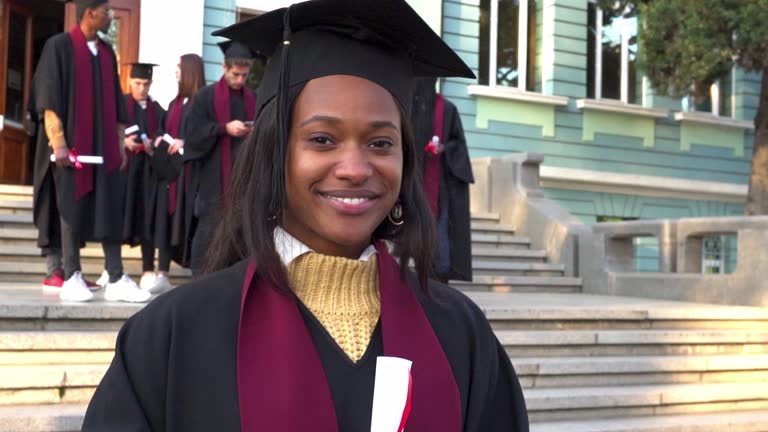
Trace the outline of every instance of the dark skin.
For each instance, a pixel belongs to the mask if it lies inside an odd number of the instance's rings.
[[[403,152],[401,118],[397,103],[386,89],[370,81],[357,77],[342,75],[336,75],[314,79],[307,84],[297,99],[293,113],[286,166],[286,185],[287,205],[282,214],[281,227],[318,253],[357,259],[370,244],[373,232],[387,216],[398,199],[403,172]]]
[[[99,31],[106,32],[109,30],[114,15],[112,10],[107,2],[95,8],[86,8],[80,21],[80,28],[88,41],[96,40]],[[71,167],[75,164],[69,159],[70,152],[67,146],[63,146],[54,150],[54,153],[57,165],[63,167]],[[124,169],[127,163],[127,159],[121,147],[121,169]],[[118,124],[118,130],[123,132],[124,126]]]

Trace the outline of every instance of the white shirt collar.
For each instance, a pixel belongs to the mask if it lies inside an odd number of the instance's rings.
[[[294,260],[305,253],[314,252],[313,250],[279,226],[273,232],[276,249],[284,266],[287,266]],[[366,261],[377,252],[372,243],[363,252],[359,258],[360,261]]]
[[[88,47],[94,56],[97,56],[98,52],[97,45],[97,40],[90,40],[92,41],[87,41],[87,43]]]

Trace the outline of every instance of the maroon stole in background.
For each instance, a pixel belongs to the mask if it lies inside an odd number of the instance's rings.
[[[182,115],[184,104],[184,98],[180,93],[175,99],[168,114],[166,126],[166,132],[175,139],[179,139]],[[169,185],[169,199],[168,214],[173,215],[176,210],[176,196],[177,180],[173,180]],[[189,178],[188,165],[185,163],[185,177]]]
[[[238,92],[235,90],[231,90],[223,76],[215,85],[214,90],[214,105],[217,121],[221,127],[232,120],[230,110],[230,92]],[[225,132],[219,138],[218,143],[221,148],[221,187],[222,197],[226,196],[226,192],[229,188],[232,166],[232,158],[231,137]],[[240,90],[244,96],[245,114],[247,120],[253,120],[255,116],[255,109],[256,101],[254,95],[248,88],[245,87]]]
[[[75,110],[72,114],[75,118],[73,141],[70,145],[79,155],[93,155],[94,149],[93,137],[94,123],[94,103],[92,58],[93,54],[88,47],[85,36],[79,26],[75,26],[69,33],[73,45],[75,81]],[[98,39],[98,59],[100,64],[102,92],[103,100],[101,118],[102,122],[104,167],[106,174],[119,168],[121,163],[120,150],[117,132],[117,118],[115,70],[115,64],[111,50],[102,40]],[[79,200],[93,190],[94,174],[94,167],[87,164],[76,171],[76,199]]]
[[[256,266],[252,261],[248,268],[243,286],[237,348],[237,373],[241,428],[244,432],[265,431],[280,431],[295,432],[312,430],[333,432],[338,430],[337,420],[328,382],[319,356],[294,296],[279,294],[270,283],[256,275]],[[381,303],[381,320],[384,355],[404,358],[412,361],[412,407],[405,429],[409,432],[461,432],[462,420],[460,394],[450,364],[415,293],[400,277],[399,266],[382,242],[376,242]]]
[[[424,162],[424,185],[429,206],[432,211],[434,217],[437,219],[439,215],[439,195],[441,175],[441,154],[429,151],[425,151]],[[438,137],[441,144],[443,143],[444,108],[445,102],[442,95],[437,94],[435,102],[434,123],[434,131],[433,135]],[[426,148],[432,148],[429,143]]]

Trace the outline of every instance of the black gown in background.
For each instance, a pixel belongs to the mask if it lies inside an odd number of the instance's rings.
[[[34,189],[34,221],[39,230],[38,245],[43,250],[60,248],[60,229],[58,219],[60,215],[73,229],[81,241],[103,241],[118,242],[122,241],[124,198],[122,173],[117,169],[107,174],[103,165],[97,165],[94,170],[94,189],[79,201],[75,199],[75,169],[59,167],[50,162],[50,150],[44,122],[40,122],[33,177]],[[45,109],[54,111],[62,123],[66,141],[70,149],[74,146],[75,106],[75,78],[74,49],[68,33],[62,33],[50,38],[44,46],[33,80],[35,107],[42,120]],[[91,56],[94,92],[93,155],[103,155],[104,144],[102,134],[103,93],[99,60],[97,56]],[[115,100],[118,123],[126,123],[126,112],[116,66],[114,70]],[[109,49],[107,53],[113,57],[113,64],[118,64],[113,50]]]
[[[450,265],[447,270],[439,273],[440,277],[446,280],[472,280],[471,225],[470,215],[469,184],[474,183],[474,179],[466,141],[459,113],[454,104],[445,98],[442,138],[444,151],[440,156],[441,173],[439,191],[439,207],[441,216],[447,219],[448,226],[447,235],[442,235],[440,241],[448,243]],[[420,167],[424,166],[424,148],[434,135],[434,123],[435,97],[434,80],[426,80],[418,82],[413,103],[412,121]]]
[[[154,240],[153,217],[153,203],[156,195],[155,186],[157,182],[152,174],[150,167],[148,154],[142,151],[138,153],[130,153],[127,168],[125,173],[126,179],[125,192],[126,202],[123,235],[124,243],[134,246],[139,245],[143,239]],[[148,130],[147,109],[143,109],[138,103],[134,103],[134,113],[128,113],[132,124],[125,125],[129,127],[134,124],[139,126],[141,133],[147,133],[149,139],[153,142],[160,131],[166,112],[157,102],[148,98],[148,102],[153,104],[158,130],[151,135]],[[126,94],[126,98],[133,97]]]
[[[190,179],[186,199],[191,201],[191,221],[187,226],[189,230],[186,237],[193,240],[190,249],[190,264],[194,272],[198,270],[219,216],[219,211],[222,205],[221,164],[222,152],[218,142],[221,135],[226,133],[218,122],[215,110],[215,83],[201,89],[192,99],[188,115],[184,156],[184,162],[190,164]],[[245,101],[242,93],[230,91],[230,120],[247,121],[246,116]],[[235,161],[243,138],[231,137],[231,161]],[[247,87],[243,91],[250,91]]]
[[[110,431],[114,430],[187,432],[208,431],[234,432],[240,430],[240,410],[259,407],[239,407],[237,376],[237,340],[241,292],[247,263],[242,262],[230,268],[210,275],[161,296],[126,322],[118,337],[115,357],[89,405],[82,431]],[[479,308],[461,293],[443,284],[430,282],[432,298],[428,299],[418,290],[417,295],[451,366],[460,393],[464,424],[463,432],[528,432],[528,420],[521,388],[508,357]],[[339,425],[339,432],[369,431],[376,357],[383,352],[380,324],[377,326],[367,351],[358,363],[352,363],[317,320],[302,306],[302,312],[326,373]],[[411,287],[417,282],[411,274]],[[296,407],[298,416],[302,407]]]

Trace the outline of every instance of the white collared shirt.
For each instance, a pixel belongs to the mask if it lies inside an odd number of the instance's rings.
[[[91,41],[87,41],[87,43],[88,47],[94,56],[97,56],[98,54],[97,44],[97,40],[93,40]]]
[[[274,240],[277,252],[281,259],[283,265],[287,267],[293,260],[304,254],[314,251],[309,247],[286,231],[279,226],[273,231]],[[359,258],[360,261],[366,261],[377,252],[372,243],[363,252]]]

